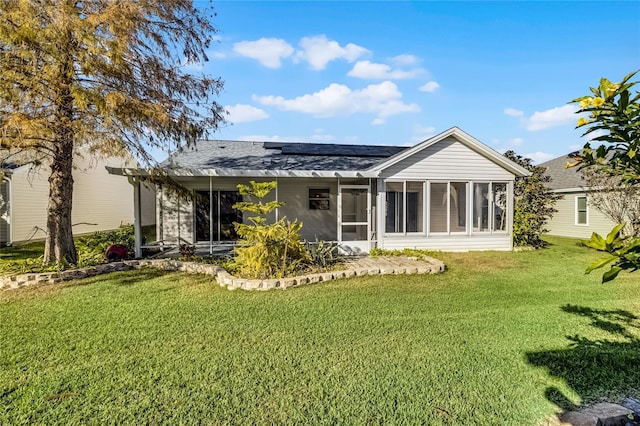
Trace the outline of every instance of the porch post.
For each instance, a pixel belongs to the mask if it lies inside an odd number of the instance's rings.
[[[275,201],[278,202],[279,200],[279,194],[278,187],[279,185],[278,178],[276,175],[276,179],[275,196]],[[276,208],[275,211],[275,221],[277,222],[279,219],[279,208]]]
[[[210,255],[214,254],[213,253],[213,209],[212,186],[212,176],[209,176],[209,197],[210,201],[209,206],[209,217],[210,227],[209,225],[210,236],[209,240],[210,246]]]
[[[139,178],[133,178],[131,182],[134,188],[133,195],[134,193],[134,257],[138,258],[142,257],[142,236],[141,213],[141,186]]]

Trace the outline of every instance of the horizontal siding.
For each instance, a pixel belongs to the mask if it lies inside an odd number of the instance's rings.
[[[109,158],[91,161],[87,159],[76,158],[74,162],[77,168],[74,172],[74,188],[72,216],[73,230],[74,234],[80,234],[104,230],[114,229],[123,224],[134,224],[133,187],[126,178],[121,176],[111,175],[105,170],[105,166],[122,167],[123,159]]]
[[[550,235],[588,239],[594,231],[595,232],[605,236],[616,225],[599,210],[588,204],[588,225],[575,225],[575,198],[578,196],[586,196],[585,192],[565,193],[562,198],[556,203],[555,207],[557,211],[548,222],[547,227]]]
[[[158,191],[157,197],[160,208],[158,210],[158,215],[156,224],[158,240],[161,241],[174,244],[180,242],[194,243],[194,206],[191,201],[181,200],[167,193],[167,191]]]
[[[513,180],[514,176],[510,172],[451,137],[437,143],[390,167],[382,172],[382,178],[401,179],[412,179],[419,180],[432,179],[453,180],[457,179],[464,180]]]
[[[132,164],[118,158],[109,158],[98,160],[93,160],[76,157],[74,161],[75,168],[73,172],[74,184],[72,215],[73,233],[78,234],[114,229],[124,223],[133,223],[133,188],[124,177],[107,174],[106,165],[120,167]],[[48,182],[49,170],[45,168],[37,172],[29,172],[28,166],[14,170],[12,177],[12,233],[14,242],[26,241],[31,238],[42,239],[46,236],[40,229],[46,228],[49,187]]]
[[[449,251],[497,250],[503,251],[512,249],[511,242],[511,236],[502,234],[492,234],[488,235],[456,236],[433,236],[429,237],[423,236],[386,236],[382,238],[381,248],[393,250],[398,249],[410,248]]]
[[[280,217],[285,216],[290,219],[296,218],[303,223],[301,234],[302,238],[313,241],[317,238],[319,240],[337,240],[337,196],[338,186],[336,181],[308,180],[289,180],[279,179],[279,200],[286,203],[280,210]],[[328,188],[330,192],[329,206],[329,210],[315,210],[309,209],[309,188]]]
[[[12,195],[13,195],[11,216],[12,226],[12,238],[14,242],[19,242],[29,240],[30,238],[39,239],[44,239],[46,235],[44,231],[46,228],[46,212],[49,192],[47,179],[48,171],[43,170],[37,173],[30,173],[26,167],[15,170],[11,177],[12,183]]]

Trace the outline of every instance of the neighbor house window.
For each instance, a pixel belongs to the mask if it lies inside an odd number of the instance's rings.
[[[309,188],[309,209],[314,210],[330,210],[330,190],[327,188]]]
[[[576,225],[588,225],[587,196],[577,196],[575,205],[576,207],[575,217],[575,221]]]

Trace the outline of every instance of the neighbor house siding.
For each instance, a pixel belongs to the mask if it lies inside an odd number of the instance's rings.
[[[480,181],[484,180],[505,181],[511,181],[515,179],[511,173],[458,141],[454,137],[449,137],[389,167],[382,172],[381,177],[391,179],[398,179],[421,180],[427,179],[470,180]]]
[[[562,193],[562,198],[556,203],[555,208],[557,211],[549,221],[547,227],[550,235],[589,239],[593,231],[602,235],[606,235],[615,225],[612,221],[601,212],[589,204],[589,198],[587,192]],[[575,215],[576,209],[576,197],[587,196],[587,214],[588,220],[587,225],[576,225],[576,219]]]
[[[30,172],[28,167],[24,166],[14,170],[11,178],[12,182],[12,194],[13,194],[11,218],[12,226],[13,242],[19,242],[31,239],[44,239],[46,226],[46,213],[49,191],[47,177],[48,171],[43,170],[39,172]]]
[[[121,166],[127,161],[117,158],[94,160],[75,157],[73,174],[74,184],[72,214],[73,233],[76,235],[86,233],[114,229],[124,223],[133,223],[134,218],[133,205],[133,188],[123,177],[109,175],[104,166]],[[36,172],[30,171],[28,165],[13,170],[11,178],[13,195],[11,216],[13,242],[20,242],[32,239],[43,239],[45,235],[49,189],[48,179],[49,170],[44,168]]]

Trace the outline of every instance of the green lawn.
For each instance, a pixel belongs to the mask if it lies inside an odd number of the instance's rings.
[[[281,291],[260,292],[226,291],[204,277],[146,270],[114,274],[61,285],[0,292],[0,424],[482,424],[535,425],[562,407],[625,396],[640,396],[640,273],[622,275],[616,281],[602,286],[599,275],[583,275],[584,267],[599,254],[579,247],[571,240],[554,239],[548,250],[514,253],[483,252],[441,255],[451,270],[442,275],[364,277]]]

